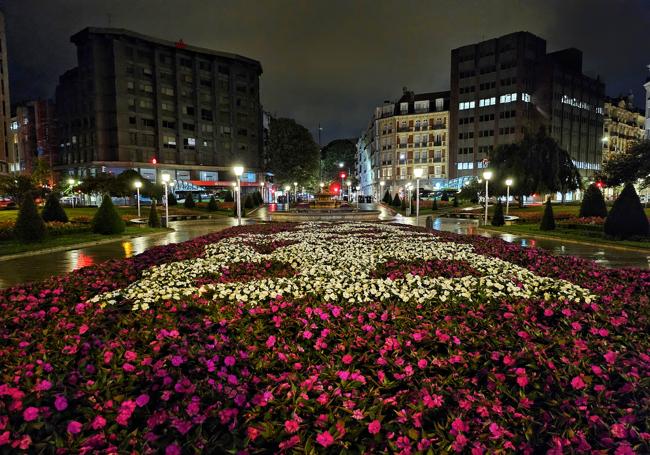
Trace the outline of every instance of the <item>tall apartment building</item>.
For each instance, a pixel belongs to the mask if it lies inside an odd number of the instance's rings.
[[[7,44],[5,29],[5,22],[3,13],[0,10],[0,173],[5,173],[9,171],[9,167],[13,147],[10,141],[11,136],[10,125],[11,121],[10,98],[8,71]]]
[[[626,97],[612,98],[606,98],[604,108],[604,132],[602,140],[603,154],[603,160],[611,153],[625,152],[635,143],[644,139],[646,134],[644,127],[646,119],[644,115],[634,106],[631,95]]]
[[[514,143],[522,139],[526,131],[536,133],[541,126],[568,151],[576,165],[586,175],[600,168],[603,115],[604,83],[582,74],[582,53],[574,48],[551,53],[546,53],[546,41],[528,32],[517,32],[497,38],[454,49],[451,54],[450,136],[453,184],[460,187],[464,181],[480,174],[487,165],[490,151],[500,144]]]
[[[440,92],[416,94],[404,88],[403,95],[397,102],[387,103],[375,109],[372,157],[374,193],[379,194],[381,181],[385,181],[385,188],[394,193],[403,190],[406,184],[413,182],[413,167],[422,167],[425,171],[420,183],[422,188],[434,188],[446,185],[449,169],[448,138],[449,116],[449,92]]]
[[[37,159],[45,160],[51,169],[54,165],[57,145],[55,118],[55,111],[53,102],[48,100],[37,100],[18,105],[15,109],[15,115],[12,119],[11,129],[14,134],[15,147],[13,161],[10,165],[10,172],[31,172],[37,164]]]
[[[70,38],[77,47],[78,66],[61,75],[56,93],[57,118],[60,141],[57,167],[67,174],[82,176],[102,171],[118,173],[125,169],[136,169],[145,177],[153,180],[163,170],[176,180],[209,183],[232,178],[231,171],[233,165],[242,164],[247,171],[242,180],[254,181],[261,164],[262,140],[262,112],[259,99],[259,78],[263,69],[258,61],[238,55],[190,46],[181,41],[176,43],[146,36],[122,29],[86,28]]]

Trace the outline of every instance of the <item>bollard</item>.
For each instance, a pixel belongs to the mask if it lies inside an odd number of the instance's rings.
[[[425,226],[427,230],[433,230],[433,220],[432,216],[427,216],[427,217],[425,221]]]

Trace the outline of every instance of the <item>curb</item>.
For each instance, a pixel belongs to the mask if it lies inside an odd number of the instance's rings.
[[[134,234],[122,236],[121,237],[82,243],[44,249],[13,254],[11,255],[0,256],[0,262],[25,257],[36,256],[44,254],[78,249],[106,244],[131,239],[141,237],[152,237],[166,235],[174,231],[171,227],[168,231],[159,232],[140,235]]]

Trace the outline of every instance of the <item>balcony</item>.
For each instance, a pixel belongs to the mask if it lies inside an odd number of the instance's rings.
[[[398,148],[402,149],[403,148],[407,148],[407,144],[399,144]]]
[[[398,127],[397,130],[399,132],[410,132],[412,129],[409,127]]]
[[[445,145],[445,141],[433,141],[433,146],[436,146],[437,147]]]
[[[432,129],[437,130],[443,129],[447,129],[447,125],[445,124],[434,124],[432,128]]]

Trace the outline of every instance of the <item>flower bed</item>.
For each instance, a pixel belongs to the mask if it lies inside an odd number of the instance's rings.
[[[85,268],[70,275],[3,291],[0,296],[3,323],[0,327],[0,450],[52,451],[55,446],[72,452],[111,451],[215,453],[241,449],[249,453],[287,451],[373,452],[459,451],[584,452],[598,450],[625,453],[650,451],[648,427],[650,357],[648,336],[650,272],[602,269],[593,262],[551,254],[481,237],[465,237],[391,225],[337,224],[267,225],[235,228],[180,244],[155,248],[133,258]]]
[[[77,222],[64,223],[55,221],[46,223],[46,229],[48,234],[54,236],[68,235],[86,232],[91,232],[91,225]],[[15,239],[14,227],[16,223],[13,221],[8,221],[4,222],[0,222],[0,241],[6,241]]]

